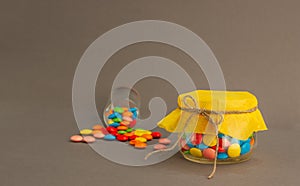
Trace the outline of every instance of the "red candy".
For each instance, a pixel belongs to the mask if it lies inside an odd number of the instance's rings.
[[[117,129],[113,127],[110,126],[105,129],[110,133],[118,132],[117,131]]]
[[[132,128],[136,125],[136,120],[132,120],[134,121],[130,122],[129,127]]]
[[[161,133],[159,132],[152,132],[152,134],[151,134],[154,139],[157,139],[161,137]]]
[[[195,136],[194,143],[197,145],[201,143],[202,141],[202,134],[196,133]]]
[[[231,144],[229,140],[225,138],[219,138],[219,147],[225,148],[224,149],[229,147]]]
[[[225,149],[219,145],[218,152],[221,153],[225,153],[226,151],[226,149]],[[216,150],[216,146],[214,146],[210,148],[212,148],[212,149]]]
[[[117,138],[118,141],[122,141],[123,142],[128,141],[128,137],[124,135],[118,135]]]
[[[215,155],[215,150],[211,148],[207,148],[203,150],[203,156],[208,159],[214,159],[216,154]]]
[[[135,135],[133,135],[129,137],[130,140],[134,140],[137,136]]]

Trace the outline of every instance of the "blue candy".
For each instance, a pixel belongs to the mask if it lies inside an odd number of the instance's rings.
[[[224,134],[220,133],[218,134],[218,138],[223,138],[224,136]]]
[[[248,153],[250,151],[251,147],[250,143],[244,143],[241,147],[241,155]]]
[[[115,113],[113,113],[109,115],[108,118],[108,119],[112,119],[117,117],[116,116]]]
[[[115,127],[115,128],[119,126],[120,126],[120,124],[115,122],[115,123],[110,124],[109,126]]]
[[[132,117],[133,120],[137,118],[137,115],[133,114]]]
[[[106,134],[108,135],[105,135],[103,139],[110,141],[112,141],[116,139],[116,137],[110,134]]]
[[[122,119],[122,115],[116,112],[117,113],[114,113],[116,117]]]
[[[201,150],[205,150],[204,149],[208,148],[208,146],[202,143],[195,146]]]
[[[137,108],[133,107],[128,110],[131,112],[136,112],[137,110]]]
[[[195,147],[194,146],[191,142],[188,142],[187,145],[191,148]]]
[[[240,140],[240,143],[241,145],[245,143],[250,143],[251,140],[249,139],[245,140]]]
[[[217,155],[217,159],[227,159],[228,157],[227,153],[220,153]]]

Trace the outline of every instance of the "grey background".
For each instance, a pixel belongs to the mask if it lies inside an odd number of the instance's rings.
[[[300,23],[299,1],[235,1],[231,0],[227,1],[116,1],[36,1],[1,1],[0,10],[0,80],[1,84],[0,99],[1,106],[0,116],[1,120],[0,129],[1,146],[0,157],[0,185],[130,185],[271,185],[299,185],[298,176],[299,161],[298,154],[300,101],[299,96]],[[75,144],[68,142],[69,136],[78,132],[72,111],[71,96],[72,79],[77,65],[81,56],[90,43],[102,34],[115,27],[128,22],[146,19],[155,19],[173,22],[186,27],[200,36],[211,48],[218,59],[224,73],[228,90],[249,90],[259,98],[259,106],[270,130],[260,134],[258,147],[252,160],[241,164],[219,166],[214,180],[205,179],[212,168],[208,165],[201,165],[186,161],[178,154],[166,161],[156,165],[145,167],[130,167],[118,165],[101,157],[85,144]],[[208,88],[207,82],[202,72],[188,56],[173,47],[155,43],[144,43],[130,46],[116,53],[109,61],[99,76],[97,87],[97,105],[100,111],[106,103],[113,78],[122,67],[134,59],[149,55],[156,55],[170,58],[182,66],[193,78],[200,89]],[[152,78],[148,78],[136,84],[136,88],[143,96],[143,114],[148,116],[147,101],[154,96],[159,96],[166,100],[169,111],[176,107],[176,93],[174,87],[163,80]]]

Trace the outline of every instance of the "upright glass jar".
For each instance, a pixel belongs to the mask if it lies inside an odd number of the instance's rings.
[[[158,125],[170,132],[178,133],[180,140],[180,150],[185,159],[198,163],[211,164],[215,161],[219,164],[227,164],[243,162],[250,158],[257,143],[256,132],[260,131],[267,130],[265,123],[257,105],[258,103],[256,97],[252,94],[248,92],[198,90],[189,93],[181,94],[178,98],[178,108],[173,111],[158,123]],[[215,106],[222,105],[222,107]]]

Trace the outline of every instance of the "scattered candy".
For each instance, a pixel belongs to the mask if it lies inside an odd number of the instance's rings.
[[[124,135],[119,135],[118,137],[117,135],[117,140],[120,141],[124,142],[127,141],[128,141],[128,137]]]
[[[159,138],[159,143],[162,144],[163,144],[167,145],[171,143],[171,140],[167,138],[161,138],[160,140]]]
[[[81,142],[83,139],[83,137],[79,135],[74,135],[70,137],[70,140],[73,142]]]
[[[153,138],[151,134],[144,134],[141,136],[147,140],[147,141],[151,141]]]
[[[92,130],[90,129],[82,129],[81,131],[80,129],[80,134],[84,135],[88,135],[92,134]]]
[[[143,137],[138,137],[134,139],[136,140],[134,141],[139,141],[145,143],[143,142],[147,142],[147,139]]]
[[[161,137],[161,133],[159,132],[152,132],[152,134],[151,134],[154,139],[159,139]]]
[[[121,134],[122,134],[122,135],[127,133],[127,132],[122,130],[121,132],[121,130],[116,133]]]
[[[128,143],[131,145],[135,145],[136,141],[134,140],[132,140]]]
[[[92,134],[101,133],[102,133],[102,130],[94,130],[93,129]]]
[[[111,134],[108,134],[104,136],[104,139],[110,141],[112,141],[116,139],[116,137],[115,136]]]
[[[88,143],[92,143],[96,141],[96,139],[92,136],[84,136],[83,139],[84,142]]]
[[[168,148],[165,146],[167,145],[162,144],[155,144],[153,148],[155,149],[153,150],[159,150]]]
[[[108,126],[106,128],[98,124],[93,126],[92,129],[84,129],[80,130],[80,135],[75,135],[70,137],[71,142],[81,142],[92,143],[96,141],[96,139],[103,139],[108,141],[112,141],[117,140],[121,142],[125,142],[129,141],[129,144],[133,146],[138,149],[143,149],[147,147],[147,141],[150,141],[154,139],[159,139],[158,141],[159,143],[153,146],[154,150],[167,149],[166,145],[170,144],[171,140],[167,138],[161,138],[162,134],[159,132],[154,132],[140,128],[135,129],[134,127],[136,123],[138,114],[137,108],[115,107],[113,109],[107,110],[104,115]],[[195,143],[201,143],[202,139],[202,135],[200,134],[196,136]],[[187,145],[186,150],[190,149]],[[84,134],[84,137],[80,136]],[[186,152],[189,153],[189,151]]]
[[[135,148],[142,149],[146,148],[147,146],[147,144],[145,143],[136,141],[135,146]]]
[[[92,129],[95,130],[101,130],[103,127],[100,125],[94,125]]]
[[[105,135],[102,133],[96,133],[92,135],[94,136],[94,137],[98,139],[104,138]]]
[[[133,132],[130,132],[123,134],[128,137],[130,137],[134,135],[134,133]],[[126,132],[127,132],[127,131],[126,130]]]

